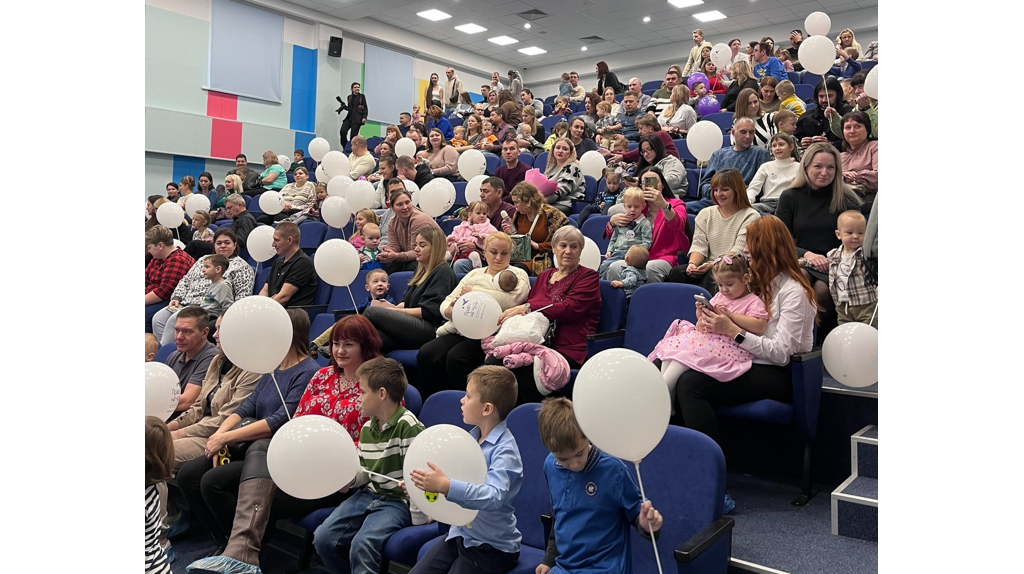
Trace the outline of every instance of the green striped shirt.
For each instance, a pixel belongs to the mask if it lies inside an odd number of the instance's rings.
[[[424,430],[424,425],[409,411],[401,405],[380,430],[377,417],[373,417],[365,423],[360,432],[360,461],[363,468],[369,471],[391,477],[397,480],[403,480],[403,468],[405,455],[415,436]],[[368,488],[375,493],[397,498],[406,498],[397,482],[385,480],[379,477],[370,475]]]

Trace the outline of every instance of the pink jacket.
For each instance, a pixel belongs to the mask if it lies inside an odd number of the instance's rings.
[[[457,243],[464,241],[474,241],[478,250],[483,252],[484,238],[498,230],[489,222],[478,224],[472,224],[467,221],[457,226],[447,238],[447,244],[450,251],[454,249]]]
[[[538,344],[526,342],[517,342],[495,348],[492,344],[494,336],[481,339],[481,345],[487,357],[503,358],[503,364],[506,368],[511,369],[533,364],[535,383],[539,392],[545,396],[556,390],[561,389],[570,379],[570,368],[565,358],[555,350]]]

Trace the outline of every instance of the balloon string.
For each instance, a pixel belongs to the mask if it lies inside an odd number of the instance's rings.
[[[352,293],[350,285],[347,285],[346,287],[350,295],[350,297],[353,303],[353,307],[356,313],[359,314],[358,308],[355,301],[353,293]]]
[[[701,188],[702,172],[703,166],[698,162],[699,171],[698,180],[698,189],[696,190],[698,201],[702,196]]]
[[[663,574],[662,566],[660,560],[660,556],[658,552],[657,544],[655,539],[653,529],[649,521],[648,524],[648,528],[650,535],[652,544],[654,548],[654,552],[656,559],[659,574]],[[642,499],[645,503],[647,500],[644,490],[640,470],[640,465],[639,461],[635,461],[634,463],[637,474],[638,481],[641,492]]]
[[[273,371],[271,371],[270,374],[278,393],[284,407],[285,412],[290,422],[292,419],[292,415],[288,411],[287,405],[284,398]]]
[[[877,301],[876,305],[868,324],[869,326],[873,324],[875,321],[878,309]],[[875,325],[875,326],[877,330],[877,325]]]
[[[369,475],[374,476],[390,481],[397,483],[401,483],[401,480],[397,479],[381,474],[370,471],[364,468],[361,470]]]

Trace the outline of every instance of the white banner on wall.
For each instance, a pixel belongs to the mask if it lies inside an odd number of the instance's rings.
[[[282,55],[284,24],[283,16],[228,0],[213,0],[211,8],[210,47],[206,89],[246,97],[278,103],[282,103]]]
[[[410,100],[417,84],[413,70],[414,61],[413,57],[366,43],[364,47],[364,82],[361,88],[367,99],[368,120],[388,124],[397,124],[400,112],[411,112]],[[346,90],[343,99],[347,97],[349,86],[343,86]]]

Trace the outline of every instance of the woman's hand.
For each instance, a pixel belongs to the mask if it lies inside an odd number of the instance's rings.
[[[287,201],[285,202],[284,203],[284,210],[288,210],[292,209],[291,204],[291,203]]]
[[[653,207],[658,210],[662,210],[669,205],[667,201],[664,198],[661,192],[657,190],[649,188],[644,188],[643,191],[644,199]]]
[[[370,303],[372,307],[380,307],[392,309],[396,307],[396,306],[390,303],[385,300],[374,299]]]
[[[871,106],[871,101],[870,97],[863,93],[856,98],[856,102],[857,106],[861,109],[867,109]]]
[[[844,171],[843,174],[844,180],[850,183],[855,183],[856,178],[857,174],[853,171]]]
[[[473,286],[471,285],[464,285],[460,293],[460,296],[473,291]]]
[[[458,243],[458,249],[459,253],[463,254],[467,254],[475,250],[476,244],[472,241],[467,240]]]
[[[501,225],[501,230],[505,233],[510,235],[513,234],[510,223],[506,221],[503,221]]]
[[[536,242],[531,240],[531,246],[532,250],[537,251],[539,250],[539,244]]]
[[[810,266],[819,271],[824,272],[828,272],[828,261],[826,257],[808,251],[805,253],[804,258]]]
[[[173,299],[169,301],[169,306],[172,307],[179,307],[180,305],[180,300],[174,299]]]
[[[207,439],[205,450],[205,454],[207,458],[213,458],[229,441],[226,432],[217,431]]]
[[[394,251],[389,250],[386,246],[380,250],[377,255],[377,260],[385,264],[390,263],[395,260],[397,256]]]
[[[698,265],[692,262],[687,265],[686,273],[692,277],[699,277],[703,275],[706,271],[706,263],[704,264]]]
[[[520,306],[511,307],[503,312],[500,316],[498,322],[499,325],[509,318],[526,314],[526,310],[524,306],[520,305]]]
[[[728,316],[703,308],[698,314],[704,313],[701,319],[707,332],[729,336],[739,332],[739,329]]]
[[[620,227],[628,224],[631,220],[628,215],[623,213],[619,213],[611,216],[609,223],[614,227]]]

